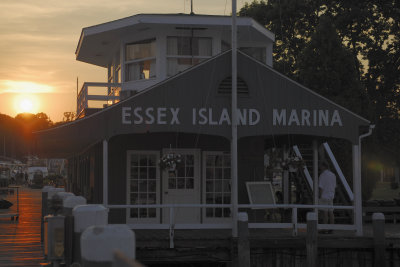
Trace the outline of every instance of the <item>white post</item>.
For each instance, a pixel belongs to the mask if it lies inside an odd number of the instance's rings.
[[[238,237],[237,219],[238,207],[238,185],[237,152],[237,36],[236,13],[236,0],[232,0],[232,130],[231,153],[231,161],[232,183],[232,194],[231,198],[232,206],[232,237]]]
[[[319,190],[318,163],[318,144],[316,140],[314,140],[312,144],[313,150],[313,183],[314,201],[314,205],[318,205],[319,195]],[[318,219],[318,209],[316,208],[315,207],[314,211]]]
[[[362,217],[362,204],[361,181],[361,168],[360,147],[357,145],[353,145],[352,149],[353,161],[353,180],[354,202],[354,222],[356,229],[356,235],[358,236],[362,236],[363,234]]]
[[[103,203],[107,208],[108,202],[108,142],[105,138],[103,141]]]

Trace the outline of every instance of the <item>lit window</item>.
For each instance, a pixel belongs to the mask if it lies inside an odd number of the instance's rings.
[[[167,73],[169,77],[176,74],[211,57],[212,55],[212,38],[196,37],[167,37]]]
[[[129,81],[154,78],[156,77],[156,42],[153,38],[153,40],[148,40],[136,43],[128,44],[126,45],[125,56],[125,67],[126,71],[125,80]]]

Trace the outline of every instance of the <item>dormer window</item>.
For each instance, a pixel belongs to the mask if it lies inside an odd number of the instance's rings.
[[[156,78],[156,41],[157,40],[153,39],[129,44],[126,45],[125,54],[125,67],[126,71],[125,80],[130,81],[145,79]]]
[[[171,76],[176,74],[211,57],[212,55],[212,39],[204,37],[178,36],[180,37],[167,37],[167,75]]]

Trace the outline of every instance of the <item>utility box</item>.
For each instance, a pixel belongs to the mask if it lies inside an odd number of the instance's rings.
[[[44,217],[44,252],[46,259],[51,261],[56,260],[62,260],[64,257],[64,252],[65,224],[64,222],[66,217],[62,216],[57,216],[49,215]]]

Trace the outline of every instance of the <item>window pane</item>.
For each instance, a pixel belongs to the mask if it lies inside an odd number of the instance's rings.
[[[206,211],[206,216],[209,217],[213,217],[213,208],[207,208]]]
[[[130,81],[137,80],[155,78],[156,76],[156,60],[154,59],[152,60],[146,60],[138,62],[132,63],[126,65],[126,81]]]
[[[139,162],[140,166],[144,167],[142,166],[147,166],[147,156],[142,155],[141,157],[140,155],[140,161]]]
[[[128,61],[138,59],[151,57],[155,57],[156,55],[156,44],[155,40],[148,40],[138,43],[130,44],[126,45],[126,61]]]
[[[148,166],[154,166],[155,168],[156,164],[156,157],[155,155],[152,155],[148,156]]]
[[[147,179],[147,167],[141,167],[140,170],[140,175],[139,179]]]
[[[154,208],[149,208],[148,211],[148,217],[151,218],[155,218],[156,216],[156,209]]]
[[[192,178],[186,178],[186,189],[194,189],[194,179]]]
[[[148,178],[151,179],[156,179],[156,168],[154,167],[149,167],[148,170]]]
[[[140,208],[139,210],[140,218],[146,218],[147,216],[147,209],[145,208]]]
[[[214,190],[214,182],[212,181],[206,181],[206,192],[213,192]]]
[[[138,218],[138,209],[134,208],[136,209],[130,209],[130,217],[134,218]]]
[[[131,178],[136,179],[138,179],[138,167],[131,167]]]
[[[138,166],[138,155],[131,155],[131,166]]]
[[[147,181],[140,181],[139,184],[139,192],[142,192],[143,193],[147,192]]]
[[[172,178],[168,179],[168,189],[176,189],[176,180],[175,178]]]
[[[214,169],[212,168],[206,168],[206,179],[212,180],[213,178],[214,180]]]
[[[187,167],[186,170],[186,177],[194,177],[194,167]]]
[[[177,188],[180,189],[185,189],[185,179],[183,178],[178,178],[177,181]]]
[[[149,194],[148,197],[148,203],[146,204],[156,204],[156,194]]]
[[[186,165],[189,166],[193,166],[194,164],[194,156],[192,155],[186,155]]]
[[[194,37],[187,37],[181,36],[179,37],[167,37],[167,55],[200,56],[212,56],[212,38]]]
[[[215,192],[222,192],[222,180],[215,180]]]
[[[149,180],[148,183],[148,190],[149,194],[151,192],[156,192],[156,180]]]
[[[131,180],[130,183],[130,189],[132,193],[137,192],[138,190],[138,180]]]

